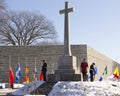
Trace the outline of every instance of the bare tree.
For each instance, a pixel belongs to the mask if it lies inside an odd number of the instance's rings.
[[[51,22],[42,15],[40,14],[28,12],[18,12],[20,13],[11,12],[10,18],[8,18],[7,22],[1,25],[3,26],[0,29],[0,38],[1,44],[12,45],[18,45],[22,46],[23,45],[27,45],[34,44],[36,42],[40,41],[42,39],[52,39],[56,38],[57,34],[57,31],[56,33],[55,28]]]
[[[8,13],[7,15],[8,11],[7,13],[7,7],[5,1],[6,0],[0,0],[0,22],[3,21],[7,16],[8,18]]]
[[[53,39],[55,40],[51,40],[47,41],[47,40],[37,43],[36,45],[63,45],[63,42],[60,42],[59,40]]]
[[[4,0],[0,0],[0,15],[4,13],[6,10],[6,5]]]

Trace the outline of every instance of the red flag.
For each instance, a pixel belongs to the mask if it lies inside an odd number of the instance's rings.
[[[14,82],[14,75],[11,67],[10,66],[9,75],[9,84],[13,84]]]
[[[40,81],[44,80],[43,79],[43,73],[41,71],[40,76]]]

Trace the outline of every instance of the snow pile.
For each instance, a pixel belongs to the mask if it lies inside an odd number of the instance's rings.
[[[8,92],[9,93],[16,91],[19,87],[20,88],[24,87],[24,84],[14,84],[14,89],[8,88],[11,86],[7,86],[10,84],[6,83],[0,83],[0,96],[3,95],[5,96]]]
[[[27,84],[24,86],[13,92],[11,94],[16,96],[20,95],[21,96],[22,95],[29,94],[40,86],[45,82],[43,81],[41,81],[37,80],[39,81],[35,81],[28,83],[30,84]]]
[[[26,86],[24,84],[14,84],[14,88],[16,89]]]
[[[49,94],[48,96],[120,96],[120,82],[114,81],[101,81],[103,82],[97,81],[93,81],[95,82],[59,82],[55,84],[52,90]]]

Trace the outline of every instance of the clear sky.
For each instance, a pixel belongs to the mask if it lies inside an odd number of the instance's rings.
[[[86,44],[91,47],[109,57],[114,60],[118,61],[120,63],[120,18],[120,0],[67,0],[68,1],[69,3],[69,7],[73,7],[75,10],[74,12],[70,13],[70,43],[75,45],[76,44]],[[56,28],[57,33],[58,31],[59,39],[62,43],[63,42],[64,36],[64,15],[60,15],[58,11],[64,9],[64,3],[66,0],[7,0],[6,1],[9,9],[16,11],[23,11],[21,10],[28,11],[32,11],[39,12],[49,19],[51,21],[52,21]]]

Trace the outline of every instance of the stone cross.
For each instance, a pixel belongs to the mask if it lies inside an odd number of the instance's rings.
[[[65,14],[64,28],[64,55],[71,56],[71,51],[69,39],[69,28],[70,30],[69,25],[70,25],[69,21],[69,17],[68,13],[71,12],[73,12],[73,8],[68,8],[68,2],[65,2],[65,9],[64,10],[60,10],[59,13],[61,14]]]

